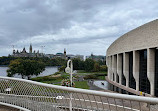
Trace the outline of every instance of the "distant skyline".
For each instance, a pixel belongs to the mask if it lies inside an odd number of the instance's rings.
[[[157,19],[158,13],[158,2],[155,0],[93,0],[0,0],[0,56],[6,56],[12,53],[12,45],[15,45],[15,49],[21,49],[21,51],[23,47],[29,48],[31,42],[33,46],[33,50],[42,50],[40,46],[45,46],[42,51],[47,54],[51,54],[59,52],[63,52],[64,48],[66,48],[68,54],[73,54],[90,55],[93,51],[93,54],[98,55],[105,55],[107,49],[111,43],[125,33],[139,26],[155,19]]]

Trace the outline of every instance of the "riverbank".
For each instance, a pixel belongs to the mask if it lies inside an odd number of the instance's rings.
[[[54,73],[58,71],[58,66],[54,66],[54,67],[49,66],[45,68],[45,72],[44,70],[40,75],[37,76],[46,76]],[[7,66],[0,66],[0,76],[2,76],[6,77],[7,76],[7,72],[6,72],[8,68]],[[20,75],[16,75],[13,77],[17,78],[21,78],[21,76]],[[34,75],[33,79],[35,77]]]

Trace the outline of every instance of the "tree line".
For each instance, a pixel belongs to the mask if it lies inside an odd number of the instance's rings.
[[[48,62],[50,62],[54,66],[58,66],[60,65],[59,71],[64,71],[66,66],[67,60],[60,58],[51,59],[45,58],[18,58],[14,59],[12,58],[7,59],[10,60],[9,67],[8,65],[9,69],[7,71],[8,75],[7,76],[11,77],[15,75],[16,74],[21,75],[22,78],[28,77],[26,78],[30,79],[32,75],[33,76],[37,76],[38,75],[45,70],[45,67]],[[100,61],[102,60],[96,61],[92,59],[87,59],[84,61],[78,58],[74,58],[73,60],[72,58],[73,64],[73,69],[76,70],[84,70],[88,72],[94,72],[103,71],[107,71],[107,69],[105,61]],[[11,60],[12,59],[14,60]]]
[[[102,61],[100,60],[96,61],[92,59],[89,58],[84,61],[78,58],[74,58],[72,59],[73,65],[73,69],[76,70],[84,70],[88,72],[94,72],[103,71],[107,71],[106,61]],[[66,66],[63,66],[58,70],[63,71],[64,70]]]
[[[47,57],[41,57],[43,58],[35,57],[0,57],[0,65],[9,65],[12,60],[20,59],[27,60],[32,60],[39,61],[43,62],[46,66],[62,66],[66,64],[66,60],[61,58],[55,58],[51,59]]]

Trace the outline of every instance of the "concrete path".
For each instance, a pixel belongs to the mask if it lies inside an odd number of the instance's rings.
[[[90,88],[88,89],[93,90],[104,90],[94,85],[94,80],[88,80],[87,84],[88,84]]]
[[[88,80],[87,84],[88,84],[90,88],[88,89],[92,90],[96,90],[98,91],[109,92],[116,93],[118,92],[114,92],[110,90],[101,88],[96,86],[94,83],[95,81],[99,81],[97,80]]]

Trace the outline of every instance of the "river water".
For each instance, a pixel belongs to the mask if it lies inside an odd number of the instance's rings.
[[[45,70],[46,71],[44,71],[39,75],[37,76],[46,76],[52,74],[53,74],[58,71],[58,67],[46,67]],[[9,68],[7,67],[0,67],[0,76],[5,76],[6,77],[7,76],[7,72],[5,71]],[[13,77],[21,78],[21,76],[17,75],[16,75]]]

